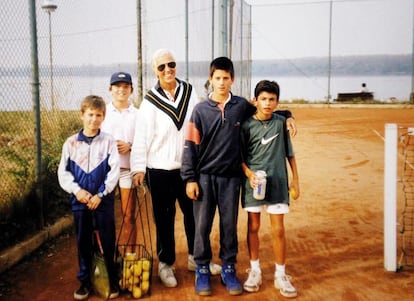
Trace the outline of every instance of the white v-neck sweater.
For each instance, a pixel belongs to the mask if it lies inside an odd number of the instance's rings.
[[[132,173],[141,172],[145,172],[146,168],[169,170],[180,169],[185,137],[188,122],[194,107],[200,100],[193,88],[191,94],[183,126],[178,130],[172,119],[166,113],[144,98],[139,108],[136,123],[136,128],[131,153],[131,169]],[[158,95],[161,100],[177,108],[181,99],[181,94],[185,89],[181,86],[175,102],[174,102],[157,92],[155,88],[151,90]]]

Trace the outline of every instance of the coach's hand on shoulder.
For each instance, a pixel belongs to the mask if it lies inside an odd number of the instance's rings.
[[[287,129],[289,130],[291,136],[294,137],[295,137],[297,133],[297,129],[295,119],[291,117],[287,119],[286,122]]]

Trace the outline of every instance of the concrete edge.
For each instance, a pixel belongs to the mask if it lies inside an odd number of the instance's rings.
[[[66,216],[61,218],[54,224],[46,228],[35,234],[26,240],[2,251],[0,254],[0,274],[7,270],[17,263],[25,257],[30,254],[38,248],[44,243],[48,240],[57,236],[61,233],[68,228],[73,225],[73,216]]]

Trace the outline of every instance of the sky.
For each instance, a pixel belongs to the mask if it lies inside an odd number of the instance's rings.
[[[330,48],[332,56],[399,54],[411,54],[413,49],[414,15],[413,0],[245,0],[251,7],[252,61],[263,59],[285,59],[308,57],[328,57]],[[123,63],[135,63],[137,59],[137,27],[136,0],[54,0],[59,8],[52,14],[53,48],[53,62],[55,66],[69,66],[72,71],[87,65],[101,66],[118,63],[118,68],[123,68]],[[184,0],[142,0],[145,5],[146,22],[143,27],[145,39],[143,43],[144,53],[144,62],[149,62],[151,53],[161,47],[166,47],[174,50],[178,61],[185,60],[184,41],[184,23],[185,17]],[[30,31],[28,1],[3,0],[0,9],[0,67],[26,67],[30,65]],[[211,40],[202,31],[210,30],[211,0],[189,0],[192,6],[190,25],[193,32],[189,61],[204,60],[211,57]],[[41,9],[41,3],[45,0],[36,0],[39,61],[41,67],[49,66],[49,54],[48,15]],[[199,36],[195,43],[194,31]],[[153,76],[150,70],[144,76]],[[186,70],[180,69],[180,77]],[[332,2],[332,15],[329,13]],[[216,7],[220,0],[215,0]]]
[[[330,48],[333,56],[384,54],[411,54],[413,46],[413,17],[414,13],[412,0],[332,0],[332,22],[330,27],[330,0],[245,0],[252,5],[252,53],[253,59],[276,59],[323,56],[328,56]],[[331,27],[331,47],[329,43],[330,29]]]
[[[267,59],[285,59],[307,57],[328,57],[330,48],[332,56],[383,54],[411,54],[413,47],[413,0],[332,0],[332,25],[330,26],[330,0],[244,0],[251,5],[252,23],[252,60]],[[55,0],[58,7],[52,15],[54,60],[57,65],[83,65],[86,61],[92,64],[108,64],[116,62],[132,62],[136,60],[137,45],[136,28],[136,0],[73,0],[69,1]],[[147,53],[151,53],[162,46],[177,50],[176,57],[180,60],[184,60],[184,1],[142,0],[147,4],[143,13],[149,16],[142,30],[147,34],[143,46]],[[23,41],[30,41],[28,27],[27,2],[7,0],[5,5],[0,8],[0,17],[3,26],[0,27],[0,40],[11,45],[0,50],[1,57],[6,57],[7,49],[15,47],[20,51],[29,48],[19,44]],[[38,26],[39,50],[48,51],[48,22],[47,15],[40,7],[43,0],[36,0],[38,12],[37,18]],[[205,23],[203,13],[210,9],[211,1],[189,1],[193,4],[200,2],[191,14],[190,26],[198,30],[197,26],[210,29],[208,18]],[[211,42],[200,33],[201,39],[195,43],[200,47],[191,53],[190,60],[197,60],[196,52],[205,51],[199,56],[210,57],[210,51],[205,43]],[[14,55],[2,61],[2,65],[14,66],[27,63],[19,61],[20,56]],[[94,47],[85,42],[89,38]]]

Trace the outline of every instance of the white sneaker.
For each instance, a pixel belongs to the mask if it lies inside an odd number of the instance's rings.
[[[158,271],[159,277],[164,286],[169,287],[176,287],[177,285],[177,281],[174,275],[174,268],[171,266],[165,263],[161,262],[159,262]]]
[[[248,273],[248,278],[245,282],[243,286],[244,289],[248,292],[255,292],[259,291],[260,287],[260,286],[262,283],[261,271],[248,269],[248,270],[245,271]]]
[[[210,264],[209,266],[211,275],[220,275],[221,271],[221,266],[217,264],[210,262]],[[188,255],[188,262],[187,266],[189,271],[196,271],[197,265],[194,259],[194,256],[192,255]]]
[[[285,297],[289,298],[293,298],[297,296],[297,292],[295,288],[291,283],[290,280],[291,277],[286,275],[280,277],[276,277],[276,275],[275,274],[274,282],[274,286],[278,289],[280,290],[280,294]]]

